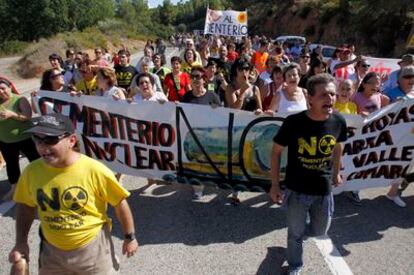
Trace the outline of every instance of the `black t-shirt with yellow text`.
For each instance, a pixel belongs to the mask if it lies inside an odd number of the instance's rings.
[[[126,66],[124,66],[118,65],[114,67],[117,79],[118,85],[116,86],[126,89],[128,89],[134,76],[138,73],[134,67],[130,65]]]
[[[327,195],[331,190],[332,181],[331,177],[332,173],[332,153],[336,143],[346,141],[347,135],[347,129],[345,120],[340,114],[334,113],[327,120],[321,121],[315,121],[308,117],[307,110],[299,113],[288,116],[272,141],[288,148],[288,159],[285,178],[287,188],[300,193],[311,195]]]

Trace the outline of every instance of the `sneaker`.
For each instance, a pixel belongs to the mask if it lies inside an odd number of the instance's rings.
[[[200,200],[201,199],[203,195],[202,192],[194,192],[193,195],[192,199],[196,201]]]
[[[392,197],[388,195],[385,196],[388,198],[388,199],[393,201],[397,206],[402,207],[406,207],[406,203],[398,196]]]
[[[358,192],[350,191],[352,192],[348,192],[348,197],[352,202],[353,204],[357,206],[361,206],[362,205],[361,200],[359,196],[359,193]]]

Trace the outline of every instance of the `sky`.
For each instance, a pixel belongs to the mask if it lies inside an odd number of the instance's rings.
[[[148,0],[148,6],[151,8],[159,6],[157,5],[162,5],[163,1],[164,0]],[[180,1],[178,0],[171,0],[172,4],[176,4]],[[186,2],[185,0],[184,2]]]

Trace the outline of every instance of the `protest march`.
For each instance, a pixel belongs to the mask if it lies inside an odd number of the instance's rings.
[[[138,253],[139,221],[129,205],[131,192],[121,184],[125,175],[147,179],[148,186],[178,184],[191,185],[193,202],[202,200],[207,188],[231,190],[227,201],[234,207],[243,206],[242,192],[268,193],[268,200],[286,210],[287,241],[286,256],[288,274],[300,274],[304,268],[303,251],[306,238],[326,236],[334,216],[334,196],[346,196],[348,202],[358,207],[364,207],[359,194],[369,188],[387,187],[388,191],[383,194],[396,209],[408,207],[403,193],[414,178],[414,55],[408,52],[392,59],[361,54],[356,44],[333,45],[329,57],[323,50],[327,45],[310,42],[300,36],[286,36],[275,39],[249,32],[248,10],[217,10],[206,7],[204,31],[193,33],[171,33],[168,39],[148,40],[137,63],[131,65],[131,52],[126,44],[112,54],[99,47],[94,48],[94,58],[81,49],[67,48],[65,58],[51,51],[49,58],[50,67],[42,73],[40,88],[27,96],[21,95],[9,78],[0,76],[0,165],[6,172],[10,188],[1,200],[16,202],[16,241],[8,256],[13,274],[28,274],[29,251],[28,234],[37,214],[40,224],[39,274],[115,274],[121,269],[116,253],[131,257]],[[108,204],[112,206],[123,235],[122,251],[115,251],[111,236],[112,220],[107,212]],[[30,162],[26,168],[19,170],[23,156]],[[166,55],[166,49],[174,50],[171,58]]]

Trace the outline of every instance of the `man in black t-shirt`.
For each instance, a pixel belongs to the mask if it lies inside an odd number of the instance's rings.
[[[342,153],[342,142],[346,141],[346,122],[341,115],[333,112],[333,108],[336,98],[336,88],[334,78],[327,74],[320,74],[312,77],[308,80],[308,100],[310,109],[287,117],[274,139],[274,144],[272,150],[271,166],[272,184],[270,195],[273,201],[286,204],[287,208],[288,239],[287,246],[287,258],[291,274],[299,274],[303,264],[303,237],[308,236],[318,236],[327,234],[333,212],[333,205],[332,184],[336,186],[342,183],[340,175],[340,165]],[[284,195],[279,187],[280,169],[280,159],[284,147],[288,147],[288,158],[285,179],[286,191]],[[307,216],[311,219],[307,225]]]
[[[181,101],[181,102],[186,103],[198,104],[203,105],[211,105],[214,107],[220,106],[220,100],[218,96],[212,91],[207,90],[205,86],[205,70],[200,66],[194,66],[192,69],[190,74],[192,90],[186,93]]]
[[[120,63],[114,67],[117,79],[118,85],[118,87],[124,88],[126,92],[127,91],[131,84],[133,78],[137,73],[135,67],[129,64],[130,53],[126,50],[120,50],[118,53],[118,58],[119,56]]]

